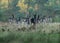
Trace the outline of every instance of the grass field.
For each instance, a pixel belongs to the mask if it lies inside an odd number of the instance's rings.
[[[30,28],[27,32],[27,30],[24,26],[25,30],[26,31],[17,31],[15,30],[19,28],[16,27],[11,25],[11,26],[10,28],[8,24],[8,26],[4,25],[6,26],[0,26],[0,38],[0,43],[60,43],[60,23],[44,23],[46,24],[41,23],[36,25],[36,29],[31,29],[30,31]],[[1,29],[5,29],[5,31],[2,31]],[[7,31],[7,29],[10,29],[10,31]]]

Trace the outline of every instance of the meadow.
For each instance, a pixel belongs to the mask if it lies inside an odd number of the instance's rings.
[[[60,43],[60,23],[41,23],[36,25],[36,29],[34,29],[31,27],[31,29],[29,28],[28,29],[26,27],[18,28],[17,25],[13,25],[11,24],[11,26],[10,25],[3,25],[3,26],[0,25],[0,43]],[[24,30],[16,30],[16,29],[24,29]],[[4,31],[2,29],[4,29]],[[10,29],[10,30],[7,30]],[[9,27],[10,26],[10,27]]]
[[[60,43],[60,0],[0,0],[0,43]],[[32,24],[33,22],[33,26]]]

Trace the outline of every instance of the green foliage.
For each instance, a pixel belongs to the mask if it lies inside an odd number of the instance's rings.
[[[0,21],[7,21],[7,17],[4,12],[7,10],[5,9],[1,9],[0,12]]]
[[[0,42],[3,43],[21,43],[19,42],[24,43],[58,43],[60,41],[58,40],[60,36],[59,37],[60,34],[56,34],[58,33],[54,34],[54,33],[48,34],[37,32],[12,32],[14,33],[8,32],[2,32],[4,33],[0,33]],[[18,40],[18,41],[17,42],[17,40]]]
[[[8,9],[2,8],[1,7],[5,5],[6,4],[3,5],[0,3],[0,21],[5,21],[10,17],[7,15],[13,15],[11,14],[15,15],[16,18],[20,17],[24,18],[22,17],[26,17],[27,13],[28,12],[29,12],[29,16],[32,17],[34,14],[42,16],[50,16],[48,15],[53,16],[53,12],[54,13],[54,15],[56,10],[60,10],[60,2],[59,4],[60,0],[25,0],[24,3],[25,4],[29,7],[26,9],[28,11],[24,12],[22,11],[21,13],[20,10],[21,8],[17,6],[19,0],[9,0],[8,5]],[[35,10],[35,6],[37,3],[37,8],[39,9]],[[60,19],[56,20],[54,21],[60,21],[58,20]],[[59,12],[60,12],[60,11],[56,11]],[[6,13],[6,17],[5,15]],[[58,15],[57,13],[56,15]],[[21,3],[21,2],[20,1],[20,3]],[[31,7],[33,8],[30,8]],[[7,11],[6,12],[6,10],[7,10]],[[8,12],[8,13],[7,14],[7,12]]]
[[[60,22],[60,18],[59,20],[60,16],[60,15],[56,16],[54,18],[55,23],[56,22]]]

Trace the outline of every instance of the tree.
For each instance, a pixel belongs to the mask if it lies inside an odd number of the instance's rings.
[[[16,6],[19,0],[8,0],[9,5],[8,6],[8,14],[11,15],[13,14],[15,16],[20,13],[19,12],[20,8],[17,6]]]

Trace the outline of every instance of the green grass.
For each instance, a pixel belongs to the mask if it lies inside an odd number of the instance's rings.
[[[34,32],[2,32],[4,33],[0,33],[0,43],[59,43],[60,41],[60,34],[58,33],[46,33]]]
[[[1,30],[2,28],[5,29],[5,27],[0,27],[0,43],[60,43],[60,32],[59,34],[60,31],[56,32],[55,29],[59,29],[60,28],[59,25],[55,24],[50,24],[52,23],[48,24],[44,24],[42,27],[42,24],[38,27],[36,31],[31,30],[33,31],[13,31],[13,28],[12,31],[6,31],[2,32]],[[54,30],[54,32],[46,33],[48,30],[51,31],[50,29]],[[46,32],[43,31],[42,33],[42,29],[46,30],[44,31]],[[15,28],[14,27],[14,29],[15,29]]]

